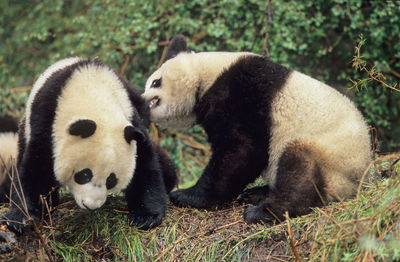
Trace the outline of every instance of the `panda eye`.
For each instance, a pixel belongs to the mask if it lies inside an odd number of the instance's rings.
[[[157,88],[161,87],[161,81],[162,83],[161,78],[153,80],[152,85],[151,83],[151,88]]]
[[[75,182],[82,185],[87,183],[90,182],[93,176],[92,171],[89,169],[87,168],[75,173],[74,178]]]
[[[106,186],[107,190],[109,190],[116,186],[118,179],[117,179],[115,174],[113,173],[111,173],[107,179],[106,182]]]

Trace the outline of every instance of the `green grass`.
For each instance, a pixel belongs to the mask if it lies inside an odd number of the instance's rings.
[[[19,244],[13,247],[12,253],[0,255],[0,261],[20,259],[66,261],[249,261],[392,261],[400,258],[400,161],[393,165],[394,161],[400,158],[399,154],[377,159],[370,172],[373,178],[365,182],[356,198],[340,203],[335,203],[323,208],[316,208],[309,215],[288,220],[278,225],[247,225],[241,217],[245,206],[236,202],[216,210],[200,210],[185,208],[179,208],[169,205],[166,216],[160,226],[149,231],[143,231],[128,226],[126,204],[122,196],[118,195],[110,196],[103,208],[91,212],[78,209],[70,195],[63,190],[60,204],[47,220],[39,227],[41,237],[33,232],[19,238]],[[174,151],[174,161],[179,163],[181,174],[181,185],[190,185],[201,172],[209,154],[196,143],[203,143],[205,139],[201,131],[195,130],[196,136],[187,136],[183,133],[156,134],[162,139],[164,148]],[[382,180],[381,173],[391,177]],[[3,207],[0,213],[7,211]],[[254,182],[259,185],[261,180]]]

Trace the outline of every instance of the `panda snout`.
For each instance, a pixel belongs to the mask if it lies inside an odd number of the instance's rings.
[[[90,210],[94,210],[100,208],[105,202],[105,200],[87,200],[82,200],[80,205],[79,206],[83,209]]]

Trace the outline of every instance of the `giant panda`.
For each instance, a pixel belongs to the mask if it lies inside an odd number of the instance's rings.
[[[99,208],[105,203],[108,193],[124,189],[129,211],[129,224],[146,229],[159,225],[165,213],[167,201],[167,194],[174,186],[177,180],[173,163],[165,153],[149,139],[147,132],[149,121],[149,110],[139,92],[122,79],[116,72],[99,60],[76,58],[67,58],[52,65],[37,79],[29,96],[25,113],[20,126],[17,168],[19,181],[14,181],[17,187],[12,196],[13,203],[10,212],[4,216],[9,229],[18,233],[23,233],[27,225],[27,217],[22,210],[26,208],[32,218],[38,218],[41,213],[40,195],[49,197],[53,206],[58,204],[58,185],[64,185],[69,188],[78,206],[83,209],[92,210]],[[21,202],[23,193],[25,203]]]
[[[168,128],[186,128],[198,123],[203,127],[211,144],[212,155],[203,173],[195,185],[189,188],[170,192],[170,199],[175,205],[199,208],[207,208],[231,201],[241,194],[247,185],[262,175],[266,182],[266,186],[253,188],[245,191],[240,198],[253,204],[245,209],[244,218],[248,223],[283,221],[286,210],[292,218],[310,212],[310,207],[320,206],[336,200],[343,200],[355,195],[360,179],[370,160],[370,139],[368,127],[361,114],[349,99],[331,87],[306,75],[277,64],[260,55],[244,52],[205,52],[195,53],[188,50],[184,36],[175,36],[167,49],[166,61],[148,78],[143,96],[149,105],[151,120]]]
[[[10,182],[11,182],[10,177],[12,176],[16,161],[18,149],[18,122],[14,117],[0,115],[0,203],[5,203],[9,202]]]

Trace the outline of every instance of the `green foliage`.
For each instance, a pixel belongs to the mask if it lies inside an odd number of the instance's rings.
[[[363,55],[366,62],[387,76],[387,82],[393,85],[399,81],[400,63],[400,6],[394,1],[380,1],[318,0],[314,1],[254,0],[233,0],[213,1],[207,0],[183,1],[176,0],[156,1],[139,0],[129,1],[60,0],[26,1],[3,0],[0,14],[0,113],[22,114],[27,94],[16,87],[31,86],[33,82],[44,69],[56,60],[70,56],[98,57],[118,70],[141,90],[148,75],[156,68],[168,39],[179,33],[189,37],[189,46],[197,51],[213,50],[250,51],[269,55],[273,60],[342,88],[351,86],[349,79],[362,79],[362,74],[351,67],[352,53],[360,32],[365,36],[366,43]],[[400,95],[375,82],[369,82],[354,95],[356,101],[373,126],[377,127],[385,149],[398,149],[400,144]],[[266,45],[266,28],[268,28],[268,44]]]

